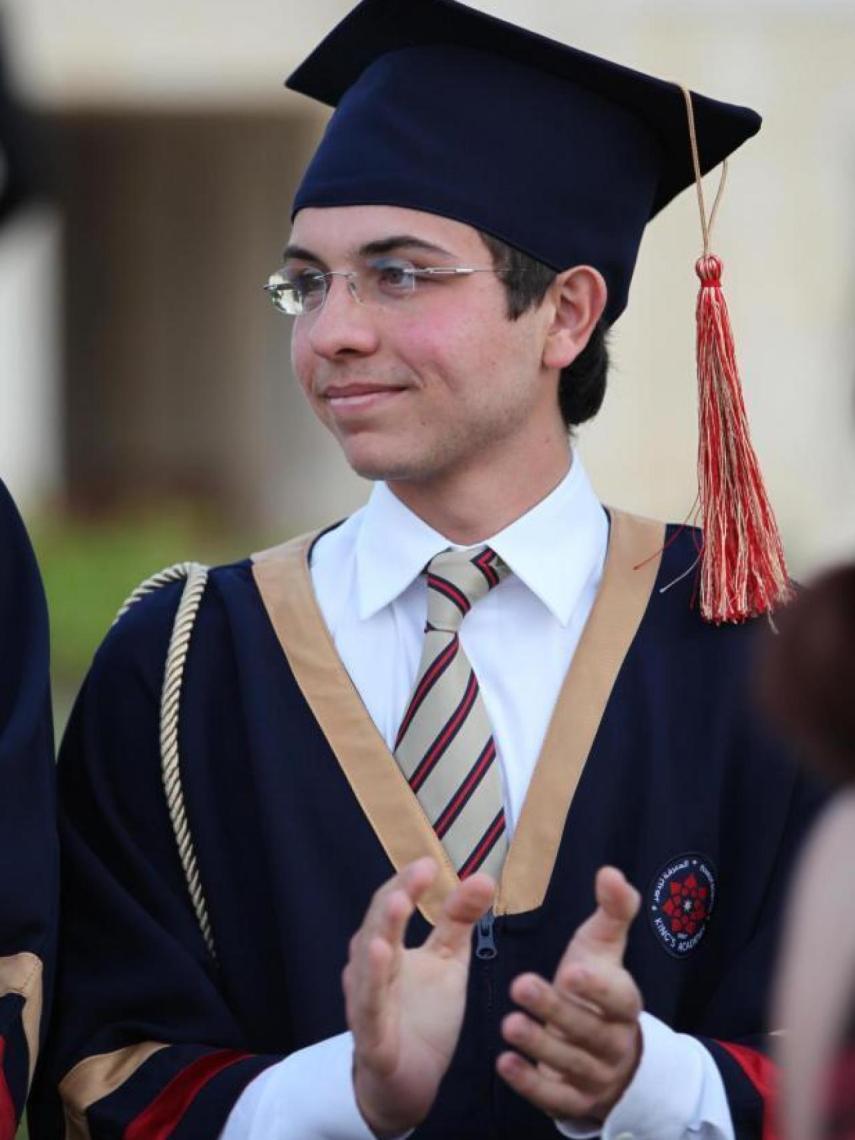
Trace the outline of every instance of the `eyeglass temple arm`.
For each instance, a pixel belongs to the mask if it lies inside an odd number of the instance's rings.
[[[418,276],[427,275],[468,275],[479,272],[495,272],[494,268],[480,267],[430,267],[426,268],[414,268],[413,272]]]

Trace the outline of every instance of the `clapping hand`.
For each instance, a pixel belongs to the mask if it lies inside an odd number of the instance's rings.
[[[404,868],[375,893],[360,929],[351,941],[349,959],[343,975],[348,1024],[354,1036],[354,1089],[363,1118],[378,1137],[393,1136],[413,1128],[427,1115],[454,1052],[462,1024],[471,951],[471,933],[474,925],[491,904],[495,887],[490,877],[479,873],[461,882],[445,901],[439,921],[421,947],[404,949],[404,933],[410,917],[435,878],[437,867],[431,858],[422,858]]]
[[[641,1036],[638,1021],[643,1002],[635,982],[623,965],[627,934],[639,906],[639,895],[618,870],[606,866],[596,874],[596,911],[575,931],[551,983],[534,974],[518,975],[511,987],[511,997],[522,1009],[507,1015],[502,1025],[503,1037],[517,1051],[501,1053],[496,1069],[512,1088],[553,1118],[562,1120],[593,1118],[602,1122],[623,1094],[635,1073],[641,1053]]]

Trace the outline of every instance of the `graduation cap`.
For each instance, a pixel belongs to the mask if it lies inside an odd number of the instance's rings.
[[[679,193],[722,162],[761,127],[754,110],[714,100],[517,27],[452,0],[362,0],[287,80],[287,87],[337,108],[296,193],[293,214],[306,207],[392,205],[443,215],[484,231],[558,271],[585,264],[600,270],[609,290],[604,320],[611,325],[626,307],[632,274],[646,224]],[[702,611],[712,620],[737,620],[772,607],[789,590],[779,541],[744,423],[702,425],[702,441],[713,441],[714,451],[699,460],[705,540],[701,592]],[[720,262],[710,259],[705,222],[705,257],[699,266],[707,320],[699,308],[699,357],[707,367],[706,410],[713,419],[733,403],[735,368],[721,321]],[[732,454],[735,465],[749,463],[734,482],[726,470]],[[764,563],[759,579],[752,567]]]

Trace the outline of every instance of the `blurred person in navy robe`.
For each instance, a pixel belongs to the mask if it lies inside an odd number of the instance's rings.
[[[0,1140],[12,1140],[22,1113],[45,1024],[53,967],[58,899],[52,720],[49,681],[49,644],[47,610],[37,565],[22,521],[5,486],[0,481]],[[0,57],[0,226],[5,225],[28,200],[33,187],[32,154],[25,116],[10,93]]]
[[[49,647],[46,605],[37,566],[23,523],[4,485],[0,482],[0,1139],[12,1140],[22,1113],[45,1025],[52,974],[57,913],[57,869],[52,728],[48,665]]]

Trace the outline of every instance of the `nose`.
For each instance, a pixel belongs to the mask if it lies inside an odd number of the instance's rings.
[[[308,343],[316,354],[331,360],[349,354],[368,355],[376,350],[378,342],[376,323],[371,307],[361,303],[358,296],[358,285],[353,277],[337,274],[330,277],[327,296],[321,309],[302,318],[309,322],[308,333]]]

